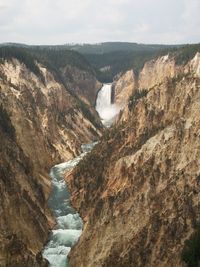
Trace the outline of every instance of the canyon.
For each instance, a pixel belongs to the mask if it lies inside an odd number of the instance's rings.
[[[199,188],[200,164],[200,121],[199,117],[200,103],[200,54],[197,49],[185,62],[179,62],[172,52],[158,56],[146,62],[140,70],[129,69],[117,74],[112,84],[103,84],[97,80],[95,72],[84,58],[76,52],[32,50],[23,49],[23,53],[28,57],[28,61],[21,56],[2,58],[0,62],[0,176],[1,209],[0,226],[0,266],[5,267],[45,267],[49,266],[92,267],[181,266],[190,266],[183,254],[188,239],[192,245],[191,238],[197,233],[200,220],[200,192]],[[61,54],[64,55],[61,61],[57,61]],[[199,264],[195,257],[195,264]]]
[[[48,242],[44,249],[42,254],[44,258],[48,260],[49,266],[56,267],[67,267],[69,264],[67,257],[71,250],[78,241],[83,229],[83,222],[81,217],[71,205],[70,200],[70,193],[67,187],[67,184],[64,179],[65,173],[72,171],[75,166],[93,149],[98,142],[94,142],[89,144],[82,144],[81,148],[82,152],[80,155],[70,160],[52,167],[50,172],[50,176],[52,180],[52,191],[48,200],[48,204],[49,208],[53,211],[54,216],[56,219],[56,224],[49,237]],[[111,84],[104,84],[98,93],[96,101],[96,109],[101,119],[103,124],[107,127],[111,125],[119,112],[119,107],[111,103],[112,95]]]

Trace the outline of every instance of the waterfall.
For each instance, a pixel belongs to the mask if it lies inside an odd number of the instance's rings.
[[[82,149],[83,153],[79,156],[67,162],[56,165],[52,168],[50,172],[50,176],[52,180],[52,191],[48,203],[49,207],[53,212],[56,219],[56,224],[55,228],[51,232],[48,242],[43,251],[43,257],[49,261],[49,267],[68,267],[68,261],[67,256],[72,248],[77,242],[82,232],[83,224],[81,217],[79,215],[70,204],[70,194],[67,187],[66,183],[64,179],[64,173],[69,170],[75,167],[86,154],[92,150],[96,143],[91,144],[86,144],[82,145]],[[104,84],[98,94],[96,102],[96,109],[100,116],[103,122],[106,126],[110,126],[114,118],[118,113],[121,109],[116,105],[111,103],[112,92],[111,91],[111,84]]]
[[[99,115],[102,120],[103,124],[107,125],[106,126],[110,125],[113,121],[115,117],[119,112],[120,111],[120,107],[115,104],[112,104],[111,101],[112,93],[112,89],[111,91],[112,84],[104,84],[97,96],[96,105],[96,109],[99,114]]]

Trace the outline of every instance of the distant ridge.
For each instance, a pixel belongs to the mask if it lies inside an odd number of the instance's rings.
[[[65,55],[66,60],[71,60],[70,53],[77,53],[82,54],[86,61],[90,64],[92,71],[94,71],[98,80],[103,83],[108,83],[112,82],[115,76],[128,70],[129,69],[134,69],[134,73],[137,75],[144,65],[146,61],[153,59],[165,54],[170,54],[175,56],[179,55],[177,59],[181,62],[186,61],[191,58],[195,51],[199,50],[199,44],[192,44],[186,45],[182,44],[178,45],[152,44],[148,44],[125,42],[102,42],[104,43],[89,44],[85,43],[81,44],[77,44],[73,43],[60,45],[32,45],[13,43],[8,43],[0,44],[0,48],[7,47],[30,49],[33,52],[37,54],[42,55],[43,53],[48,54],[49,59],[50,54],[54,54],[58,53],[62,55],[61,58]],[[52,56],[57,58],[57,55],[50,55]],[[84,61],[83,59],[80,61]],[[85,66],[85,62],[83,65]],[[74,62],[74,56],[73,59]]]
[[[140,51],[144,49],[145,50],[154,50],[167,48],[178,47],[184,46],[184,44],[177,45],[169,44],[171,45],[159,44],[147,44],[131,42],[106,42],[90,44],[91,43],[69,43],[58,45],[29,45],[22,43],[16,43],[8,42],[6,43],[2,43],[1,42],[0,47],[5,46],[21,47],[28,48],[28,47],[33,48],[40,47],[38,48],[59,49],[65,49],[74,50],[81,53],[86,54],[100,54],[112,52],[117,51]]]

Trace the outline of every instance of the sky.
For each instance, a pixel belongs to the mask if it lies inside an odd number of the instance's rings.
[[[9,42],[13,42],[31,44],[54,44],[77,43],[96,43],[108,41],[123,41],[143,43],[175,44],[192,43],[196,43],[200,42],[200,0],[97,0],[0,0],[0,43]]]

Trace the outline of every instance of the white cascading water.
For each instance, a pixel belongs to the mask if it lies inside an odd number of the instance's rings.
[[[42,253],[44,258],[48,260],[49,264],[49,267],[68,267],[68,261],[67,256],[72,248],[77,242],[82,232],[83,225],[83,221],[79,215],[70,204],[70,195],[66,183],[64,179],[64,173],[69,170],[75,167],[86,154],[91,151],[97,142],[95,143],[82,145],[82,154],[75,158],[67,162],[56,165],[52,168],[50,172],[50,176],[52,180],[52,191],[48,203],[50,208],[53,212],[56,219],[56,227],[52,230],[50,235],[49,240]],[[111,104],[111,84],[104,84],[98,94],[96,104],[96,109],[101,117],[102,121],[106,126],[110,126],[114,118],[119,112],[121,109],[114,104]]]
[[[66,171],[71,169],[75,167],[79,162],[97,143],[93,143],[91,144],[86,144],[82,145],[82,149],[83,153],[79,156],[67,162],[56,165],[51,169],[50,174],[52,181],[52,191],[48,203],[49,207],[53,212],[57,223],[55,229],[53,229],[50,235],[49,240],[43,251],[43,257],[49,261],[49,267],[68,267],[68,261],[67,256],[72,248],[77,242],[82,232],[83,224],[81,217],[79,215],[73,208],[70,204],[70,195],[65,181],[63,176]]]
[[[115,104],[112,104],[111,102],[112,92],[111,90],[112,84],[104,84],[100,91],[99,91],[96,102],[96,109],[99,114],[100,118],[102,119],[102,123],[107,126],[109,126],[113,121],[113,120],[120,110],[120,107]]]

